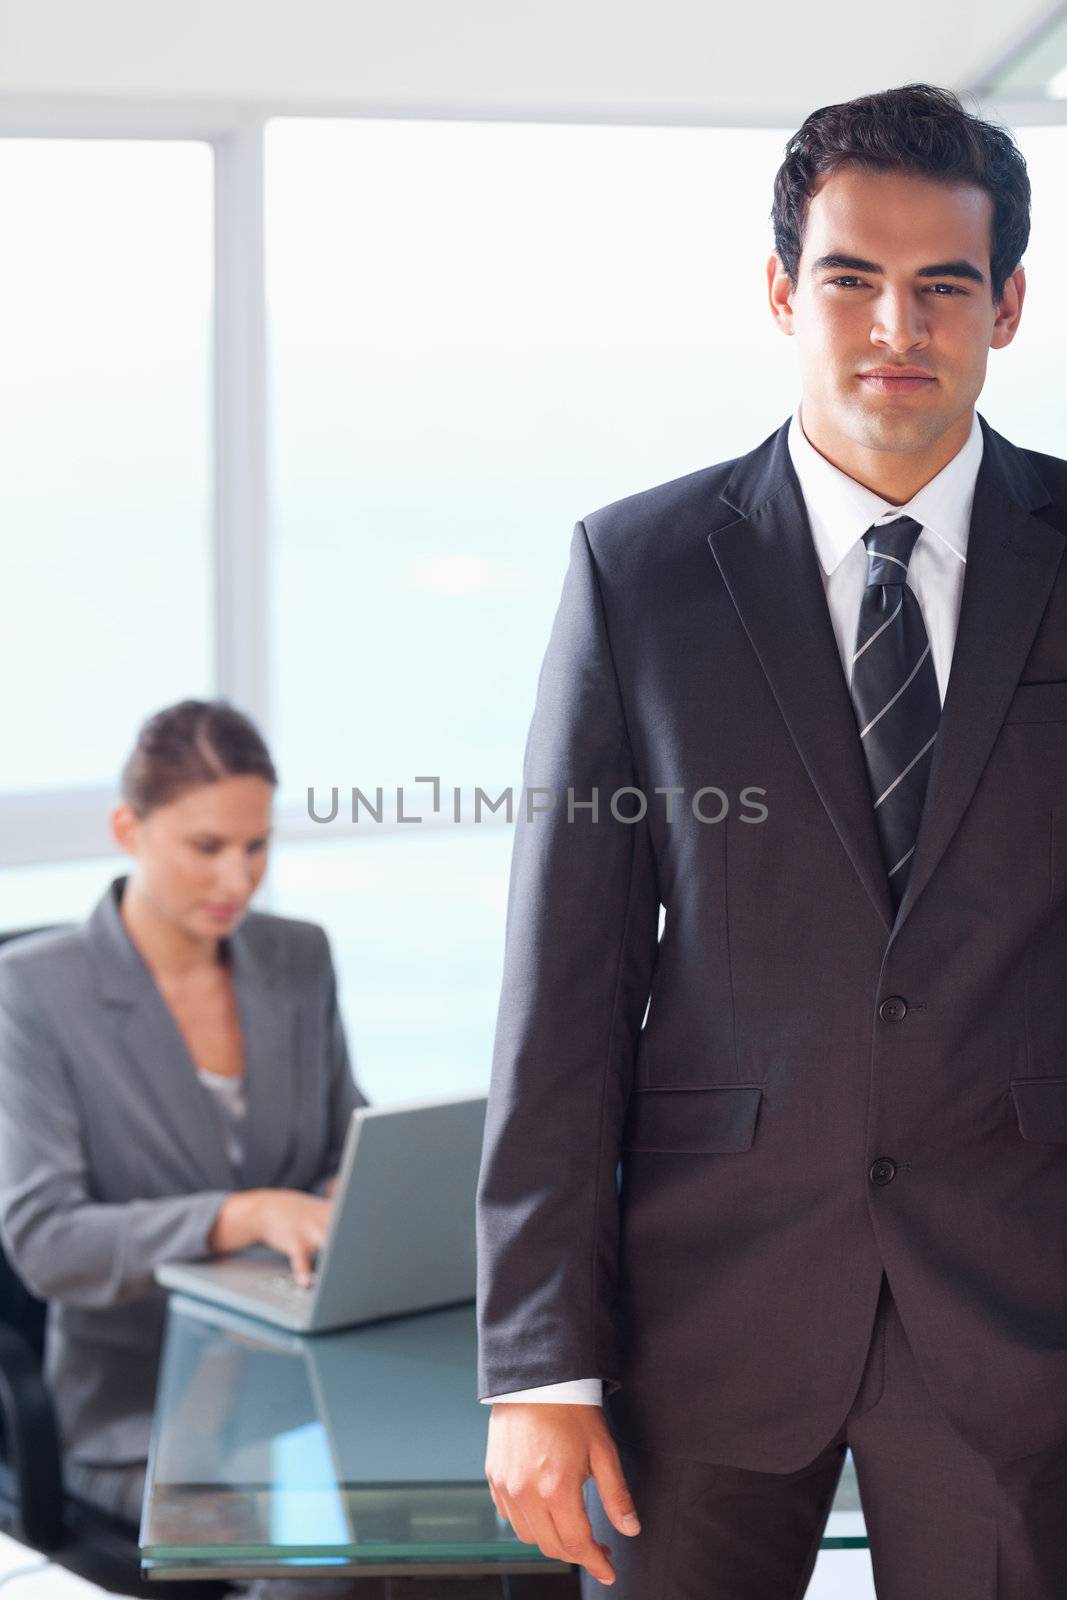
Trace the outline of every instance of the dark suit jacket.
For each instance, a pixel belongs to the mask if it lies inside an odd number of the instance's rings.
[[[982,421],[984,440],[954,656],[909,885],[894,921],[859,735],[783,425],[753,452],[608,505],[577,524],[527,743],[523,781],[555,791],[556,807],[516,826],[503,980],[478,1197],[480,1396],[600,1374],[612,1431],[640,1447],[771,1471],[803,1466],[843,1422],[864,1366],[883,1267],[928,1386],[963,1436],[989,1457],[1010,1459],[1067,1436],[1067,490],[1067,461],[1016,448]],[[720,823],[698,821],[690,802],[706,784],[725,790],[730,810]],[[629,784],[648,799],[641,821],[617,821],[607,802]],[[600,790],[600,816],[565,813],[568,784],[579,801]],[[684,787],[667,824],[662,786]],[[697,803],[712,818],[722,803],[711,793]]]
[[[276,1187],[310,1190],[336,1171],[351,1109],[366,1102],[350,1071],[326,934],[312,923],[249,910],[228,941],[245,1044],[247,1105],[241,1169],[231,1166],[217,1108],[196,1074],[184,1040],[147,966],[126,932],[117,906],[124,878],[116,878],[82,926],[28,936],[5,946],[0,956],[0,1232],[11,1263],[29,1287],[49,1302],[45,1358],[66,1451],[81,1461],[114,1464],[146,1458],[167,1295],[152,1279],[157,1263],[209,1255],[208,1237],[225,1194],[239,1188]]]

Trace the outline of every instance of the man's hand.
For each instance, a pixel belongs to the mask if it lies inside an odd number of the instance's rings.
[[[583,1565],[600,1583],[613,1584],[616,1575],[609,1559],[610,1547],[595,1540],[583,1500],[582,1485],[592,1475],[611,1523],[628,1537],[641,1531],[615,1445],[599,1405],[505,1402],[491,1408],[485,1469],[494,1504],[522,1542],[537,1545],[547,1557]]]

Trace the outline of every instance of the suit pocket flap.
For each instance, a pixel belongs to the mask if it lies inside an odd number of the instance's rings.
[[[1026,1139],[1039,1142],[1067,1141],[1067,1076],[1042,1078],[1013,1079],[1010,1084],[1021,1134]]]
[[[1011,699],[1004,721],[1009,722],[1038,722],[1067,720],[1067,680],[1050,680],[1019,685]]]
[[[631,1095],[622,1147],[633,1150],[685,1153],[728,1153],[748,1150],[752,1145],[762,1092],[760,1085],[718,1085],[697,1087],[660,1087],[635,1089]]]

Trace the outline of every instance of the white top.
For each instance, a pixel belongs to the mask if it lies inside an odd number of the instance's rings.
[[[246,1110],[245,1080],[243,1075],[231,1076],[197,1068],[199,1081],[211,1092],[222,1115],[225,1145],[228,1157],[235,1166],[239,1166],[242,1154],[241,1130]]]
[[[976,411],[967,440],[955,456],[904,505],[893,505],[833,465],[813,447],[803,431],[799,402],[789,423],[788,446],[806,506],[843,669],[849,685],[861,598],[866,585],[868,559],[862,536],[874,524],[907,515],[921,524],[922,530],[914,546],[905,580],[918,599],[931,645],[931,654],[943,705],[954,646],[963,586],[974,490],[985,443]],[[603,1384],[601,1378],[581,1378],[483,1398],[485,1404],[507,1402],[601,1404]]]

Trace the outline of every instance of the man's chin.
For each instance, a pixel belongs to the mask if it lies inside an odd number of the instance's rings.
[[[944,420],[931,414],[916,415],[894,406],[872,408],[861,404],[848,407],[847,419],[843,419],[842,431],[859,446],[876,451],[908,453],[927,448],[941,436],[946,427]]]

